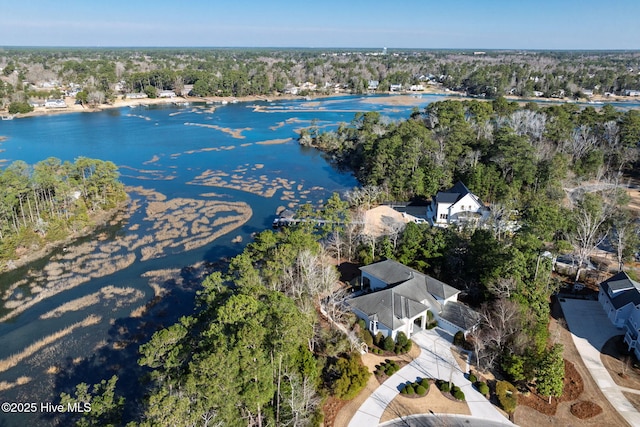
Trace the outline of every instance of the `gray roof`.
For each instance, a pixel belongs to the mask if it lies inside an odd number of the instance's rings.
[[[445,299],[455,295],[459,290],[427,275],[421,273],[393,260],[387,260],[359,268],[364,272],[387,283],[390,287],[368,294],[353,298],[349,301],[349,305],[390,328],[394,330],[405,324],[406,319],[414,317],[427,310],[431,310],[436,313],[445,312],[449,313],[446,319],[455,324],[467,329],[476,324],[479,318],[478,314],[460,303],[450,302],[443,307],[435,298]],[[466,323],[471,325],[465,328]],[[451,308],[446,308],[453,304]]]
[[[426,305],[395,292],[395,288],[390,288],[369,294],[353,298],[347,302],[348,304],[366,314],[370,319],[374,319],[388,327],[394,330],[405,324],[404,320],[416,316],[430,308]]]
[[[633,280],[624,272],[620,272],[600,284],[600,286],[608,297],[609,288],[615,295],[610,300],[615,309],[618,309],[631,303],[635,306],[640,305],[640,283]]]
[[[464,330],[467,331],[471,329],[479,323],[480,319],[480,314],[472,309],[461,303],[455,302],[448,302],[443,308],[442,312],[440,313],[440,317],[450,322]]]
[[[413,286],[411,292],[423,292],[419,295],[430,295],[422,297],[416,299],[423,300],[434,296],[440,299],[446,299],[460,292],[459,290],[432,277],[419,272],[394,260],[387,259],[383,261],[359,268],[360,270],[381,280],[389,286],[404,284],[407,282],[413,282],[414,278],[419,286]]]
[[[615,292],[622,290],[628,290],[633,289],[640,290],[640,283],[633,280],[624,272],[620,272],[613,276],[604,282],[602,283],[606,283],[611,290]]]
[[[405,281],[412,278],[415,273],[422,274],[394,260],[387,259],[383,261],[372,264],[366,266],[360,267],[361,271],[366,273],[379,279],[388,285],[394,285]]]
[[[425,276],[428,292],[440,299],[446,299],[455,295],[461,291],[447,284],[429,276]]]

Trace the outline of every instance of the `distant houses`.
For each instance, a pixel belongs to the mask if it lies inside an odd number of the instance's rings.
[[[368,329],[375,336],[378,332],[395,339],[398,333],[402,332],[408,337],[427,327],[430,321],[437,321],[439,327],[453,334],[462,331],[465,335],[475,330],[480,320],[480,315],[469,307],[457,301],[459,290],[432,277],[419,272],[393,260],[387,260],[361,267],[361,281],[363,288],[373,292],[349,299],[348,304],[356,315],[365,321]]]
[[[158,93],[158,97],[161,98],[172,98],[176,97],[176,93],[174,91],[170,90],[163,90]]]
[[[127,93],[125,96],[126,99],[143,99],[148,97],[149,96],[145,93],[142,92],[138,93]]]
[[[67,108],[67,105],[64,100],[60,99],[47,99],[44,104],[44,107],[52,109],[57,108]]]

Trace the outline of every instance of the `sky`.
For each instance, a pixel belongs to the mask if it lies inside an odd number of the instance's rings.
[[[423,0],[419,1],[409,0],[324,0],[312,2],[305,0],[127,0],[0,0],[0,46],[38,46],[147,47],[235,47],[382,48],[469,49],[640,49],[640,0]]]

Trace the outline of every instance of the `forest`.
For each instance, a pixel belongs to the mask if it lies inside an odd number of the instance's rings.
[[[112,162],[80,157],[72,163],[54,158],[49,158],[30,166],[23,161],[15,161],[0,171],[0,264],[3,269],[11,265],[13,260],[27,252],[42,247],[47,243],[60,241],[71,235],[75,235],[91,223],[92,219],[97,212],[112,209],[127,198],[123,184],[118,180],[119,174],[117,168]]]
[[[154,98],[160,90],[173,90],[177,95],[216,96],[272,95],[285,92],[288,86],[298,86],[308,81],[317,86],[313,93],[365,93],[369,91],[369,81],[379,81],[376,91],[386,94],[392,84],[429,86],[488,98],[503,95],[524,97],[543,96],[549,98],[571,99],[588,98],[587,93],[621,95],[640,90],[640,56],[637,52],[541,51],[489,51],[477,56],[473,51],[423,50],[389,50],[384,56],[380,50],[266,49],[75,49],[1,48],[0,53],[0,105],[5,106],[35,99],[60,98],[65,90],[81,89],[77,96],[84,103],[112,102],[119,95],[130,92],[144,92]],[[298,93],[306,96],[307,89]]]

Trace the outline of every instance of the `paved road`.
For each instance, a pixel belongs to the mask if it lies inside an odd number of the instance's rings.
[[[603,346],[611,337],[624,334],[623,329],[617,329],[608,319],[602,307],[598,301],[593,301],[567,299],[560,301],[564,316],[571,332],[574,343],[586,367],[602,392],[612,405],[625,419],[632,426],[640,426],[640,413],[624,396],[619,386],[616,385],[611,376],[601,361],[601,350]]]
[[[422,414],[420,415],[413,415],[406,417],[400,418],[380,424],[380,427],[504,427],[505,423],[477,418],[472,416],[447,414]]]
[[[457,364],[450,350],[452,339],[451,335],[435,327],[431,330],[426,330],[412,336],[413,340],[422,350],[418,357],[395,374],[377,388],[361,406],[349,423],[349,427],[365,427],[378,425],[386,408],[399,393],[400,385],[408,381],[412,382],[419,378],[451,379],[464,393],[473,418],[481,419],[503,425],[513,425],[489,402],[478,392],[474,389]]]

